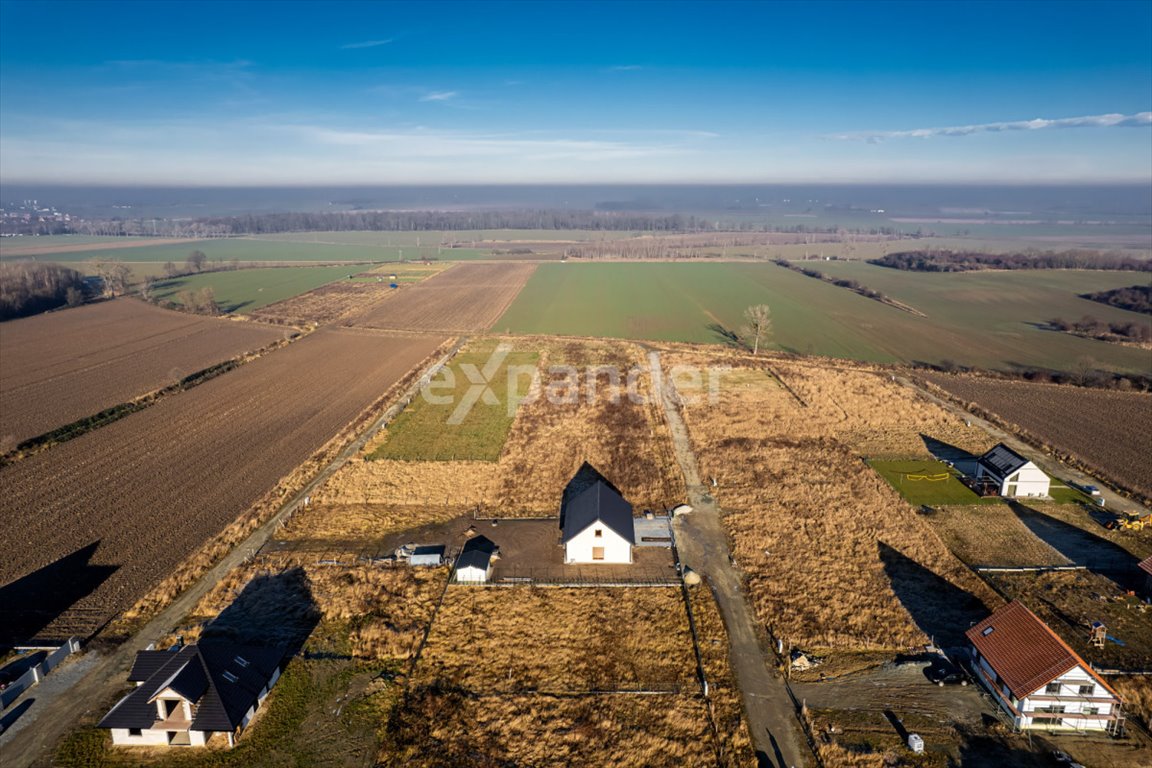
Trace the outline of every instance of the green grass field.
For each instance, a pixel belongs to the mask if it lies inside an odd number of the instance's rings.
[[[773,334],[769,346],[780,350],[878,362],[954,362],[987,368],[1008,369],[1027,366],[1067,370],[1090,358],[1094,366],[1126,371],[1148,371],[1148,351],[1043,330],[1039,324],[1057,315],[1077,318],[1088,312],[1105,319],[1143,317],[1079,299],[1075,293],[1133,284],[1132,273],[1044,271],[980,273],[908,273],[862,264],[823,262],[816,266],[830,274],[853,277],[925,312],[929,317],[919,317],[772,264],[742,263],[543,263],[495,327],[516,333],[573,335],[709,343],[725,343],[725,331],[740,328],[745,307],[765,302],[772,308]]]
[[[484,342],[461,352],[443,373],[434,378],[430,387],[413,401],[387,429],[387,439],[368,457],[372,459],[393,459],[409,461],[446,461],[463,460],[496,461],[499,457],[514,419],[516,406],[527,393],[532,376],[520,375],[509,381],[509,366],[527,366],[534,369],[538,359],[537,352],[510,350],[493,373],[485,369],[498,346],[493,342]],[[464,407],[470,388],[473,395],[478,395],[461,366],[475,366],[475,372],[493,374],[486,379],[497,401],[494,405],[478,399],[470,409]],[[459,423],[453,423],[456,415],[463,416]],[[513,399],[509,408],[510,386]]]
[[[1003,501],[998,497],[980,497],[961,482],[959,473],[940,461],[918,459],[914,460],[868,460],[869,464],[899,493],[911,504],[918,506],[962,505],[975,504],[997,504]]]
[[[276,268],[231,270],[205,273],[161,281],[154,288],[155,299],[180,304],[180,294],[186,291],[196,292],[210,286],[221,311],[243,314],[335,281],[347,278],[354,270],[346,266],[311,266]]]

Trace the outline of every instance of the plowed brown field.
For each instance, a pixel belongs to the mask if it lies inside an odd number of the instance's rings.
[[[285,332],[264,326],[196,316],[165,310],[131,299],[118,300],[7,322],[0,325],[0,452],[26,440],[179,381],[183,377],[280,339]]]
[[[1017,426],[1034,439],[1080,461],[1096,475],[1148,497],[1152,497],[1152,462],[1147,461],[1152,431],[1152,396],[1142,393],[1119,392],[1062,385],[1021,382],[939,374],[921,374],[924,378],[965,402],[974,404]]]
[[[459,332],[484,330],[496,321],[520,291],[535,268],[533,264],[502,264],[460,264],[417,285],[402,289],[398,295],[349,322],[355,325],[375,328]]]
[[[444,341],[433,336],[393,336],[351,329],[326,329],[233,371],[98,430],[0,469],[0,585],[0,625],[7,633],[28,634],[40,630],[60,609],[70,610],[51,630],[81,633],[95,629],[109,617],[133,604],[145,591],[295,469]]]

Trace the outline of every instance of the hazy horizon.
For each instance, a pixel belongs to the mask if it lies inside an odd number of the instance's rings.
[[[975,184],[979,185],[1152,183],[1152,2],[898,3],[590,3],[151,3],[54,3],[0,1],[0,183],[11,185],[258,187],[586,184]]]

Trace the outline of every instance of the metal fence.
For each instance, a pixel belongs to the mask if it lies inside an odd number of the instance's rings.
[[[37,684],[70,655],[80,650],[80,643],[78,639],[73,637],[57,648],[48,653],[42,661],[33,665],[22,675],[3,689],[0,693],[0,710],[5,709],[18,698],[26,690]]]

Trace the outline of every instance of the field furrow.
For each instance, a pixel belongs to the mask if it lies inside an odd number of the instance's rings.
[[[408,289],[349,322],[354,325],[374,328],[428,331],[464,332],[486,330],[499,318],[516,297],[535,269],[535,265],[514,263],[459,265]]]
[[[346,329],[324,330],[227,374],[110,425],[0,470],[0,549],[6,552],[0,575],[0,624],[8,635],[32,635],[69,607],[87,610],[91,627],[132,605],[144,592],[289,474],[440,345],[442,338],[427,336],[392,337]]]
[[[268,327],[171,312],[131,299],[112,301],[0,324],[0,440],[8,449],[23,441],[177,382],[184,377],[241,354],[264,347],[283,337],[285,332]]]

